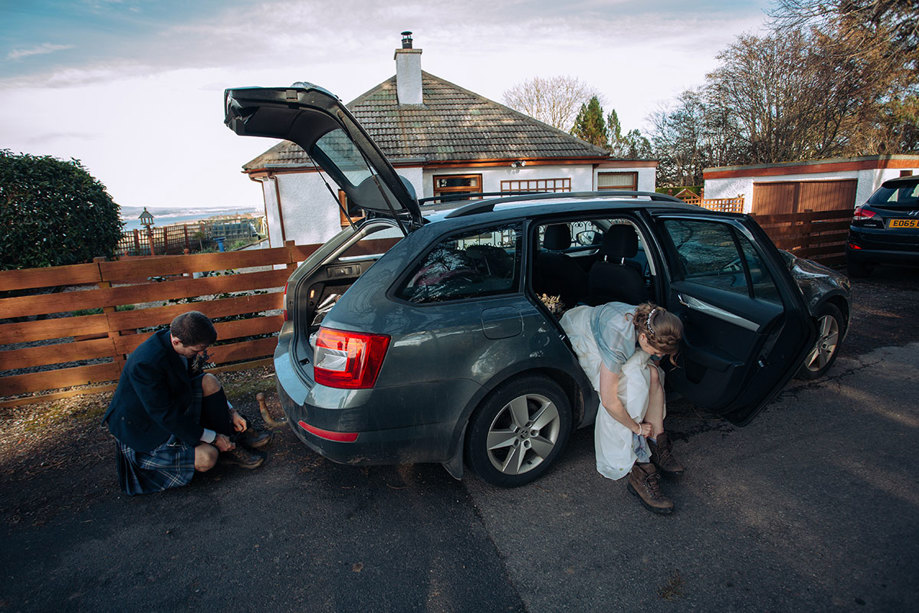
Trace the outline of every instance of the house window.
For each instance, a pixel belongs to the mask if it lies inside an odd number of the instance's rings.
[[[339,208],[341,227],[346,227],[353,223],[355,223],[365,217],[365,211],[358,207],[351,205],[348,200],[347,195],[343,190],[338,190],[338,195],[340,206]]]
[[[571,192],[571,178],[557,178],[555,179],[506,180],[501,180],[501,191],[504,192]]]
[[[469,193],[482,193],[482,174],[467,174],[465,175],[436,175],[433,177],[434,187],[434,196]]]
[[[597,186],[598,190],[628,190],[633,191],[637,190],[638,182],[638,172],[599,172],[597,179]]]

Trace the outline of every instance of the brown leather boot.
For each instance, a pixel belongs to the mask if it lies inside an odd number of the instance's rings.
[[[238,445],[234,449],[227,452],[221,452],[219,456],[219,461],[224,464],[235,465],[245,469],[254,469],[260,466],[265,460],[265,456],[242,446]]]
[[[651,463],[636,463],[631,470],[627,486],[629,491],[639,497],[642,504],[650,511],[661,514],[670,514],[674,508],[673,502],[661,494],[659,485],[660,475]]]
[[[679,476],[683,474],[685,468],[673,457],[672,450],[672,442],[666,432],[664,432],[657,436],[656,443],[649,439],[647,440],[651,453],[651,461],[665,476]]]

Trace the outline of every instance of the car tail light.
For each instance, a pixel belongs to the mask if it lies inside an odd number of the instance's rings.
[[[864,209],[864,206],[859,206],[854,210],[853,221],[863,221],[872,218],[877,214],[875,212],[869,209]]]
[[[870,209],[866,209],[863,205],[855,208],[852,220],[852,225],[859,226],[863,226],[883,228],[884,221],[876,212]]]
[[[360,389],[373,387],[379,372],[390,341],[390,336],[343,331],[323,327],[319,330],[316,340],[314,358],[314,376],[317,383],[333,388]]]

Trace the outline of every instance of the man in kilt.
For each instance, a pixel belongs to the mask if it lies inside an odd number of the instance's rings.
[[[157,332],[138,347],[127,360],[111,403],[103,419],[116,439],[118,476],[121,487],[129,495],[155,492],[188,484],[197,470],[203,472],[213,468],[217,460],[251,469],[263,464],[264,456],[248,448],[261,448],[270,441],[271,433],[254,431],[243,417],[229,404],[219,380],[212,373],[202,374],[197,369],[207,357],[206,348],[216,340],[217,334],[212,322],[201,312],[191,311],[177,316],[168,328]]]

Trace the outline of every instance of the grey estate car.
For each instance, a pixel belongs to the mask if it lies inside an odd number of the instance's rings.
[[[366,217],[327,241],[292,273],[285,294],[285,319],[274,358],[279,396],[293,430],[306,445],[331,460],[352,464],[441,463],[458,479],[468,465],[486,482],[513,487],[535,480],[555,463],[572,429],[593,424],[599,402],[558,322],[561,312],[579,304],[655,301],[680,316],[686,328],[678,365],[667,374],[667,389],[742,426],[798,372],[810,377],[822,375],[835,358],[848,322],[849,280],[825,267],[778,251],[760,227],[747,215],[715,213],[660,194],[633,192],[531,194],[481,199],[459,204],[422,205],[338,98],[325,90],[303,83],[285,88],[240,88],[225,92],[226,124],[238,134],[288,139],[303,147],[332,189],[343,189],[350,204],[364,209]]]

